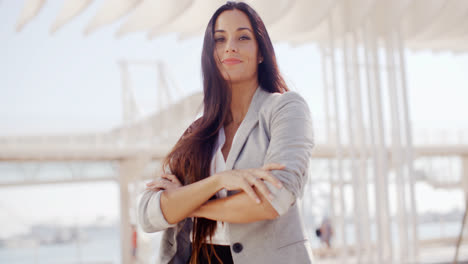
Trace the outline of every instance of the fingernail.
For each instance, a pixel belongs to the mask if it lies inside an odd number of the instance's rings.
[[[256,201],[258,205],[261,201],[260,200],[260,199],[257,198]]]

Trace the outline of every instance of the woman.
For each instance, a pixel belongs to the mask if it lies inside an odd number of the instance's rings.
[[[303,193],[303,188],[307,179],[307,170],[313,144],[311,119],[307,104],[299,94],[289,91],[279,72],[273,47],[263,22],[255,11],[245,3],[228,2],[217,10],[209,22],[205,34],[202,55],[202,66],[204,90],[204,114],[190,126],[165,159],[163,169],[169,173],[150,183],[139,204],[139,221],[145,233],[164,230],[160,252],[160,263],[310,263],[312,257],[296,201]]]

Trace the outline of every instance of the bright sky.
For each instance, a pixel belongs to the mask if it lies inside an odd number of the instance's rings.
[[[0,135],[8,135],[105,130],[121,123],[121,80],[117,60],[123,59],[160,60],[164,62],[173,81],[186,95],[200,90],[200,64],[201,38],[178,41],[176,35],[169,35],[148,41],[145,34],[137,33],[118,39],[113,38],[119,23],[103,28],[91,36],[83,37],[82,32],[86,24],[95,13],[99,3],[92,4],[87,11],[58,31],[53,37],[47,33],[62,3],[58,1],[48,1],[37,17],[19,33],[15,33],[15,25],[24,1],[0,1],[0,40],[2,44],[0,51]],[[89,223],[101,215],[113,220],[118,217],[118,189],[114,183],[100,183],[68,186],[64,185],[5,188],[0,190],[0,237],[24,230],[24,223],[51,222],[71,224],[74,220],[79,223]],[[468,127],[466,98],[468,98],[468,54],[409,52],[407,54],[407,68],[412,120],[417,126],[444,127]],[[309,102],[315,119],[320,119],[323,114],[322,87],[320,58],[315,46],[311,44],[294,47],[284,44],[275,45],[280,67],[292,89],[300,92]],[[131,67],[130,72],[137,99],[145,112],[150,112],[154,105],[145,99],[156,93],[157,79],[155,70],[141,67]],[[437,203],[422,204],[420,210],[438,209],[445,210],[461,206],[461,192],[440,194]],[[420,188],[420,200],[434,193]],[[446,205],[455,200],[450,206]]]

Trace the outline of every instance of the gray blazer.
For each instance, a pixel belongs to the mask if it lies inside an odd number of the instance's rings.
[[[253,97],[249,109],[234,138],[226,163],[226,170],[252,168],[257,168],[269,163],[278,163],[286,165],[286,169],[279,171],[272,171],[273,175],[283,182],[284,188],[278,189],[267,182],[267,185],[275,197],[271,203],[280,216],[273,220],[260,221],[244,224],[227,223],[231,242],[231,252],[235,263],[311,263],[313,258],[310,245],[305,234],[302,220],[296,200],[303,195],[303,190],[307,180],[309,162],[313,145],[313,135],[311,117],[308,106],[304,99],[296,92],[278,93],[269,93],[258,87]],[[162,192],[145,191],[139,203],[138,218],[140,224],[145,232],[156,232],[164,230],[160,248],[159,263],[187,263],[190,257],[191,249],[189,234],[192,227],[192,220],[188,218],[178,224],[172,225],[168,224],[163,215],[160,206],[160,196]],[[236,192],[229,192],[229,196]]]

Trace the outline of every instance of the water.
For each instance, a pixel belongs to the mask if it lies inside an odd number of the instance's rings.
[[[104,228],[94,229],[93,232],[86,232],[87,239],[78,245],[76,242],[50,245],[39,245],[36,247],[12,248],[0,248],[0,263],[17,264],[36,264],[45,263],[49,264],[60,263],[111,263],[115,264],[120,263],[120,238],[118,228]]]

